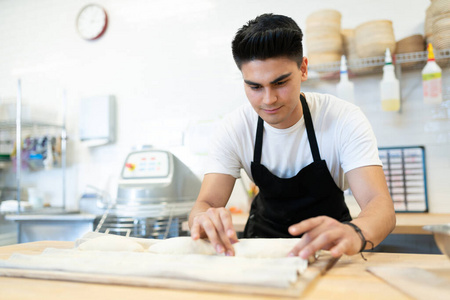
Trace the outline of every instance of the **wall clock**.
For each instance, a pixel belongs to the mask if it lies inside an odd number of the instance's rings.
[[[101,7],[95,4],[89,4],[81,9],[81,10],[77,17],[76,24],[77,30],[81,37],[87,40],[94,40],[99,38],[103,35],[106,30],[108,23],[108,17],[106,11]]]

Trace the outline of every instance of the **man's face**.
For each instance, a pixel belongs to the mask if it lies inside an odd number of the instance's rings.
[[[302,110],[299,98],[301,83],[307,79],[307,59],[303,58],[302,66],[299,69],[296,61],[284,57],[261,60],[255,60],[244,63],[241,67],[241,71],[243,75],[246,95],[254,109],[263,120],[275,128],[284,129],[292,126],[302,117]]]

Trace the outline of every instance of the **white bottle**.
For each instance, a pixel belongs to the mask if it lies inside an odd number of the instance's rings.
[[[428,46],[428,59],[427,63],[422,71],[423,92],[424,100],[424,104],[440,104],[442,101],[442,71],[435,61],[435,59],[432,45],[431,42]]]
[[[340,81],[337,86],[337,96],[340,98],[348,101],[354,103],[354,85],[353,83],[349,81],[348,76],[346,60],[346,58],[344,55],[341,58],[340,73]]]
[[[380,84],[381,100],[382,110],[387,111],[400,111],[400,88],[399,81],[396,79],[390,51],[387,47],[385,57],[385,65],[383,68],[383,78]]]
[[[47,156],[43,161],[44,166],[46,170],[49,170],[53,168],[53,164],[54,160],[53,156],[52,147],[51,138],[48,138],[47,143]]]

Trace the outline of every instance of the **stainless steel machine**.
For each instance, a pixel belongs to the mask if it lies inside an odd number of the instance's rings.
[[[201,183],[199,178],[181,161],[169,151],[152,149],[132,152],[128,155],[123,166],[119,181],[116,201],[108,207],[103,216],[96,218],[94,225],[96,231],[137,237],[152,238],[164,238],[188,234],[182,231],[182,222],[186,221],[189,213],[198,195]]]

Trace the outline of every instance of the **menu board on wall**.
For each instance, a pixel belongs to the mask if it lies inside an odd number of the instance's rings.
[[[383,168],[390,193],[394,203],[395,212],[427,212],[428,208],[425,155],[425,148],[422,146],[411,146],[409,147],[391,147],[379,148],[379,155],[383,164]]]

